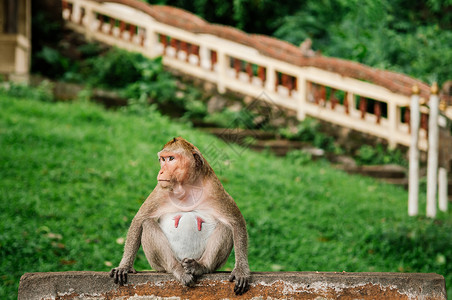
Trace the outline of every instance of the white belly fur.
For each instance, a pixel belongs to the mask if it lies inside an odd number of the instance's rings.
[[[167,238],[176,257],[179,261],[185,258],[199,259],[205,250],[208,239],[212,233],[216,226],[216,221],[208,215],[195,211],[191,211],[189,212],[179,212],[166,214],[159,218],[159,225]],[[202,218],[201,230],[198,229],[198,218]]]

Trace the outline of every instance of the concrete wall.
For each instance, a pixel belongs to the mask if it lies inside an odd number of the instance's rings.
[[[246,299],[375,299],[447,299],[444,277],[436,274],[380,273],[341,273],[307,272],[277,272],[253,273],[251,287],[245,295],[235,296],[233,292],[234,283],[230,283],[227,279],[230,274],[221,272],[205,275],[194,288],[184,287],[169,274],[153,272],[142,272],[128,276],[130,284],[120,287],[116,286],[106,272],[58,272],[54,273],[27,273],[21,277],[18,300],[49,299],[122,299],[148,300],[155,299],[229,299],[233,298]]]
[[[0,73],[6,80],[24,81],[28,80],[30,66],[31,48],[31,0],[0,0]],[[17,16],[10,16],[11,11]]]

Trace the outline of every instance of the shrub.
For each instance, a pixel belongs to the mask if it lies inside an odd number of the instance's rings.
[[[407,166],[408,164],[402,152],[398,149],[392,149],[386,148],[381,144],[377,144],[376,146],[366,145],[361,146],[357,153],[355,157],[356,162],[363,165],[365,164],[369,165],[386,164],[396,164],[404,166]]]
[[[315,146],[331,152],[337,152],[341,150],[334,144],[334,139],[331,137],[326,135],[320,131],[320,123],[316,120],[311,118],[307,118],[296,126],[296,130],[292,130],[289,128],[283,128],[279,130],[281,136],[289,139],[294,140],[312,143]]]
[[[9,82],[5,82],[0,85],[0,93],[13,97],[24,98],[40,101],[45,101],[49,102],[54,100],[53,93],[53,84],[46,80],[40,83],[37,87],[32,87],[26,84],[20,83]]]
[[[103,55],[90,58],[86,60],[83,64],[81,71],[87,80],[93,84],[98,85],[115,88],[123,88],[130,84],[139,80],[142,74],[138,67],[140,63],[146,60],[146,58],[140,54],[123,50],[117,48],[113,48]]]

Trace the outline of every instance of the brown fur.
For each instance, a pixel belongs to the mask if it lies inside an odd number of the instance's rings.
[[[234,245],[235,249],[235,266],[230,277],[231,281],[236,280],[234,291],[238,294],[242,294],[247,291],[249,287],[250,273],[247,256],[247,246],[248,240],[245,221],[234,200],[225,190],[214,172],[197,147],[179,136],[166,143],[159,155],[162,167],[158,176],[159,183],[143,204],[134,218],[128,232],[123,257],[118,268],[112,269],[110,275],[115,278],[115,283],[123,284],[127,282],[127,273],[135,273],[133,265],[136,254],[141,244],[151,266],[156,270],[170,272],[184,285],[191,286],[195,283],[197,277],[205,273],[213,272],[225,263]],[[206,242],[207,246],[199,260],[188,258],[177,260],[166,237],[159,226],[159,218],[168,213],[187,212],[195,210],[206,212],[218,222],[214,230]],[[181,190],[182,200],[186,202],[190,189],[194,187],[202,189],[202,194],[193,207],[176,207],[171,201],[172,197],[176,197]],[[173,163],[168,162],[176,158]]]

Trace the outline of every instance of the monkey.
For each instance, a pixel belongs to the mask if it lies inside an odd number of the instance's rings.
[[[111,269],[110,274],[116,284],[127,284],[127,273],[137,273],[133,266],[136,254],[141,244],[148,262],[155,271],[172,273],[176,279],[184,285],[191,287],[201,275],[215,271],[225,264],[234,246],[235,252],[235,265],[229,277],[229,281],[235,281],[234,292],[239,296],[248,290],[251,276],[248,261],[248,237],[245,220],[233,198],[227,193],[212,168],[197,147],[181,137],[168,141],[158,154],[160,167],[157,177],[157,185],[139,209],[132,221],[127,234],[123,256],[118,267]]]
[[[299,47],[304,57],[311,57],[316,56],[316,52],[311,48],[312,46],[312,41],[310,38],[306,38],[300,45]]]

